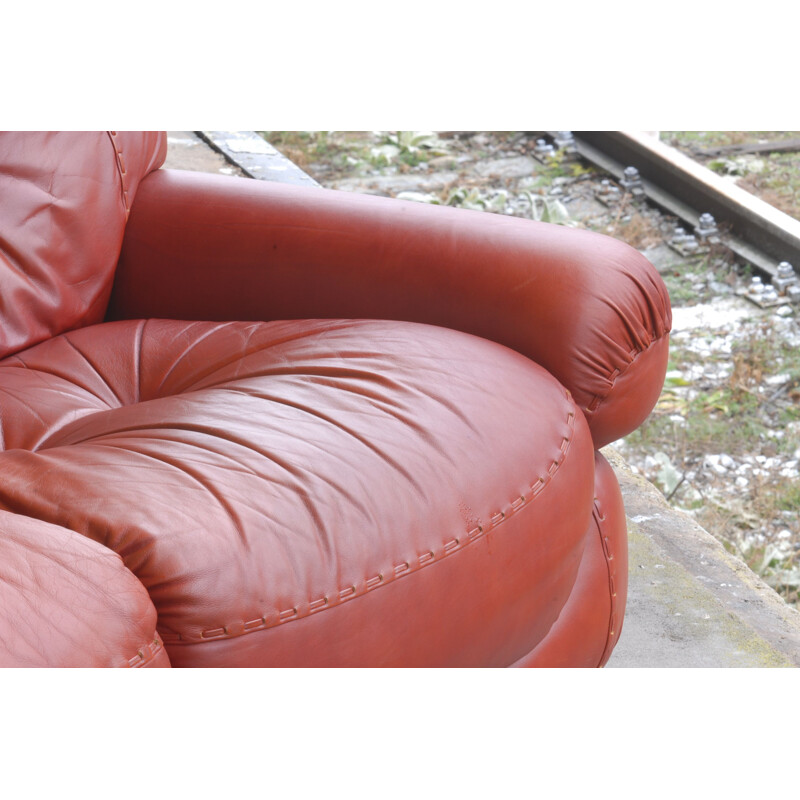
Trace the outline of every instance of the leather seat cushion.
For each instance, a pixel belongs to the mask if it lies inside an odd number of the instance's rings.
[[[411,323],[340,320],[215,323],[151,320],[106,323],[60,335],[0,362],[0,507],[70,528],[113,549],[147,589],[158,612],[158,628],[173,665],[508,665],[527,654],[544,638],[570,594],[580,563],[592,508],[594,461],[589,429],[566,390],[542,368],[505,347],[453,330]]]

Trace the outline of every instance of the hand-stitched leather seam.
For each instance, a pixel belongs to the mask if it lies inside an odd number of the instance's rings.
[[[610,385],[607,391],[602,394],[595,394],[590,402],[585,409],[586,413],[593,415],[597,413],[601,404],[607,400],[613,390],[617,380],[626,373],[629,368],[633,365],[640,356],[652,350],[655,345],[663,339],[669,336],[670,331],[666,330],[661,336],[651,339],[650,343],[645,348],[641,349],[636,348],[629,353],[629,362],[621,368],[623,369],[616,368],[609,374],[608,378]]]
[[[128,666],[132,668],[138,668],[143,667],[155,659],[163,647],[163,643],[159,638],[157,634],[154,639],[146,644],[138,650],[136,655],[128,660]]]
[[[108,131],[107,133],[113,145],[115,152],[118,169],[121,185],[122,198],[126,213],[126,218],[130,213],[129,188],[128,174],[125,163],[120,142],[115,131]]]
[[[202,631],[199,639],[168,631],[160,631],[163,640],[171,644],[185,643],[191,644],[203,641],[230,638],[254,631],[276,627],[290,621],[300,619],[341,604],[415,572],[431,564],[439,562],[492,532],[526,506],[541,493],[565,461],[574,436],[575,412],[570,410],[567,417],[569,433],[562,441],[559,455],[541,477],[529,485],[529,493],[521,495],[508,503],[508,507],[487,515],[490,521],[485,525],[480,524],[466,532],[465,536],[453,537],[437,550],[428,550],[388,568],[358,584],[353,584],[308,602],[299,603],[283,610],[278,610],[249,621],[232,623],[228,625]]]
[[[593,515],[599,534],[608,572],[610,606],[609,623],[605,647],[597,666],[604,663],[614,645],[618,633],[617,628],[617,599],[615,583],[616,573],[616,564],[609,537],[605,535],[602,523],[606,521],[606,517],[602,511],[599,499],[595,497]]]

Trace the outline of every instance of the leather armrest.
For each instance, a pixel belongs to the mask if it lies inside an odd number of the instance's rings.
[[[643,256],[624,243],[599,234],[504,216],[320,189],[161,169],[141,183],[127,227],[109,311],[109,319],[153,317],[212,320],[259,320],[312,318],[379,318],[423,322],[461,330],[510,346],[545,367],[571,391],[588,419],[597,448],[633,430],[646,418],[659,396],[666,368],[671,315],[668,295],[660,276]]]

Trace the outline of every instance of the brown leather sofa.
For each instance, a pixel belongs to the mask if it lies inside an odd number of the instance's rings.
[[[622,628],[627,580],[625,516],[616,477],[597,449],[633,430],[647,417],[661,390],[668,353],[669,299],[659,275],[635,249],[602,235],[496,215],[236,178],[163,170],[167,137],[157,133],[0,133],[0,665],[11,666],[594,666],[605,664]]]

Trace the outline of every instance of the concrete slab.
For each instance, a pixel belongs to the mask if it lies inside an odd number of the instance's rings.
[[[239,176],[247,175],[241,168],[235,166],[222,155],[214,150],[193,132],[187,131],[169,131],[167,135],[168,148],[165,168],[215,173]]]
[[[740,559],[730,553],[687,514],[670,507],[659,490],[634,473],[614,450],[603,449],[620,481],[628,519],[629,537],[629,590],[626,614],[619,642],[608,663],[607,667],[785,667],[800,666],[800,612],[787,604]]]
[[[319,186],[317,182],[254,131],[201,131],[197,134],[205,142],[252,178],[274,182],[286,183],[294,185]]]
[[[318,186],[319,184],[255,132],[249,131],[174,131],[168,133],[168,154],[164,166],[168,168],[212,172],[296,185]]]

